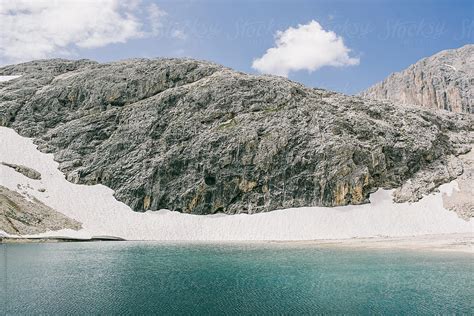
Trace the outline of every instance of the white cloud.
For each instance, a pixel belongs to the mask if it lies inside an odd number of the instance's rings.
[[[184,31],[179,29],[172,30],[171,37],[178,39],[183,40],[187,39],[187,35]]]
[[[117,0],[0,0],[0,64],[6,61],[13,62],[70,54],[76,48],[93,48],[100,47],[115,43],[123,43],[130,39],[151,36],[143,30],[144,26],[136,15],[140,10],[140,1],[135,0],[128,2]],[[150,20],[150,27],[152,35],[158,32],[160,25],[159,19],[165,14],[155,5],[150,5],[147,13]]]
[[[160,34],[161,30],[163,27],[163,20],[167,15],[167,13],[159,8],[156,4],[153,3],[149,5],[147,9],[148,13],[148,17],[150,24],[151,30],[151,34],[156,36]]]
[[[262,57],[258,58],[253,61],[252,67],[260,72],[265,73],[286,76],[292,71],[306,70],[310,72],[314,71],[324,66],[334,66],[339,67],[359,64],[359,58],[349,57],[350,49],[345,46],[342,38],[333,32],[324,30],[318,22],[313,20],[307,24],[301,25],[296,28],[291,27],[284,31],[277,31],[276,36],[275,47],[268,49]]]

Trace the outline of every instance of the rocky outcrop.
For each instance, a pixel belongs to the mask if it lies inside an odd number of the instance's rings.
[[[31,168],[21,165],[12,164],[4,162],[1,162],[1,164],[11,168],[29,178],[35,180],[41,180],[41,173]]]
[[[71,229],[78,230],[82,227],[80,223],[52,209],[33,197],[28,198],[16,192],[10,190],[0,185],[0,231],[13,235],[26,235],[35,234],[64,229]]]
[[[89,184],[101,183],[114,189],[116,198],[137,211],[167,209],[194,214],[225,213],[253,213],[300,206],[330,206],[367,203],[370,193],[380,188],[398,188],[416,175],[428,176],[436,185],[426,188],[425,181],[413,181],[416,185],[409,190],[416,200],[421,196],[415,192],[428,193],[444,182],[452,180],[460,172],[436,172],[445,163],[456,165],[459,154],[468,152],[473,141],[473,123],[471,115],[433,112],[417,107],[401,106],[390,102],[365,99],[307,87],[280,77],[248,75],[211,63],[187,59],[140,59],[103,64],[87,61],[46,60],[0,68],[0,75],[22,75],[17,79],[0,83],[0,122],[25,136],[34,137],[39,150],[52,153],[70,182]]]
[[[457,188],[451,195],[443,195],[443,203],[444,207],[457,213],[462,218],[467,220],[474,217],[474,198],[473,200],[474,192],[474,151],[471,150],[469,153],[459,156],[463,166],[463,173],[456,178]]]
[[[393,194],[395,202],[415,202],[421,199],[425,195],[433,191],[442,184],[449,182],[454,179],[455,179],[463,173],[463,164],[461,160],[454,156],[449,156],[445,158],[437,160],[429,165],[424,169],[417,172],[399,188]]]
[[[474,45],[470,44],[462,47],[458,49],[446,50],[427,58],[421,60],[403,71],[392,74],[382,82],[375,85],[360,94],[361,96],[381,100],[390,100],[401,103],[417,105],[429,108],[442,109],[454,112],[474,113]]]

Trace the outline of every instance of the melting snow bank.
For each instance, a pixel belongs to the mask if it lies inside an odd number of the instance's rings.
[[[12,80],[20,77],[20,75],[10,75],[8,76],[0,76],[0,82],[2,82]]]
[[[440,193],[430,195],[415,203],[396,204],[392,202],[391,191],[380,190],[371,195],[371,204],[328,208],[324,207],[310,207],[282,210],[252,215],[243,214],[235,215],[192,215],[164,210],[142,213],[133,212],[128,206],[116,200],[111,189],[102,185],[89,186],[73,184],[67,181],[62,173],[57,169],[58,165],[53,159],[53,155],[39,152],[31,139],[22,137],[12,130],[4,127],[0,127],[0,161],[27,166],[40,172],[42,176],[41,180],[30,179],[10,168],[0,164],[0,184],[12,190],[16,190],[28,197],[34,197],[56,210],[82,223],[84,228],[80,231],[64,230],[37,235],[33,237],[51,236],[65,236],[77,238],[90,238],[94,236],[113,236],[130,240],[229,241],[297,241],[306,240],[416,236],[432,234],[474,233],[474,220],[466,221],[460,218],[454,213],[443,208],[442,193],[451,194],[456,185],[454,182],[440,186]]]

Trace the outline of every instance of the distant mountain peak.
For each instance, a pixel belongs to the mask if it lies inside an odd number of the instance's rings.
[[[401,72],[393,73],[383,81],[373,86],[361,93],[361,96],[381,100],[389,100],[406,104],[418,105],[424,107],[440,109],[455,112],[474,113],[474,44],[469,44],[457,49],[451,49],[442,51],[430,57],[422,59]]]

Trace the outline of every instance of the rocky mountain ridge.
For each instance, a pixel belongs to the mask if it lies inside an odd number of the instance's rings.
[[[0,75],[22,75],[16,79],[0,83],[0,124],[14,129],[24,136],[33,137],[40,150],[52,153],[70,182],[92,184],[101,183],[115,190],[116,198],[137,211],[168,209],[192,214],[229,213],[254,213],[301,206],[330,206],[367,203],[370,193],[380,188],[399,188],[411,178],[423,178],[397,192],[397,201],[412,201],[457,177],[463,170],[458,155],[468,152],[473,142],[472,115],[435,112],[424,109],[350,96],[324,90],[309,88],[281,77],[248,75],[212,63],[187,59],[136,59],[103,64],[91,61],[43,60],[0,68]],[[426,181],[435,185],[426,187]]]

